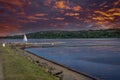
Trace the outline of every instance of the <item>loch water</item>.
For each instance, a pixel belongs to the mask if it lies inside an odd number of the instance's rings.
[[[32,53],[45,58],[53,61],[66,66],[70,68],[79,72],[81,72],[98,78],[102,80],[120,80],[120,39],[118,38],[98,38],[96,39],[31,39],[27,41],[32,42],[42,42],[40,43],[47,42],[64,42],[63,44],[55,44],[55,46],[57,45],[57,47],[52,47],[38,48],[32,48],[24,49]],[[8,42],[20,41],[22,40],[5,40]]]

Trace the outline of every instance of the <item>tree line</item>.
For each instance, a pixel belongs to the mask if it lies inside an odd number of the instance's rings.
[[[120,38],[120,30],[110,29],[108,30],[94,30],[80,31],[39,31],[41,32],[30,33],[26,34],[28,38],[33,38],[37,39],[42,38]],[[17,35],[13,36],[7,36],[3,38],[13,38],[14,39],[23,38],[23,35]]]

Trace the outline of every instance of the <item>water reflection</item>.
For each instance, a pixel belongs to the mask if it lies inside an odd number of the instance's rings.
[[[100,78],[104,80],[120,80],[120,50],[117,48],[120,48],[120,46],[90,46],[92,47],[88,46],[84,46],[79,47],[66,47],[62,48],[64,47],[58,48],[35,48],[25,49],[32,52],[36,54],[46,58],[52,60],[56,62],[67,66],[78,71],[90,74],[96,77]]]
[[[89,74],[104,80],[120,80],[120,47],[120,40],[118,39],[86,39],[78,39],[74,40],[63,40],[68,42],[66,43],[68,44],[63,44],[67,47],[63,47],[55,48],[57,47],[51,48],[35,48],[27,49],[27,50],[32,52],[36,54],[46,58],[52,60],[56,62],[67,66],[75,70]],[[70,47],[70,46],[74,46],[75,47]],[[87,45],[90,44],[92,45]],[[87,46],[82,46],[85,45]],[[96,45],[93,45],[94,44]]]

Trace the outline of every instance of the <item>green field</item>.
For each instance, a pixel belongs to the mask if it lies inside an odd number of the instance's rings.
[[[33,62],[28,59],[27,58],[22,56],[17,53],[19,52],[15,52],[15,50],[7,46],[8,47],[2,48],[0,45],[0,50],[2,54],[3,64],[3,68],[4,80],[57,80],[57,79],[48,73],[47,72],[46,73],[44,69],[35,64],[33,64]]]

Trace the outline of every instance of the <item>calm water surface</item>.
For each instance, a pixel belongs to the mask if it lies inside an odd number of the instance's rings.
[[[31,48],[25,50],[32,52],[34,52],[33,53],[48,59],[64,65],[69,67],[77,71],[85,73],[101,79],[104,80],[120,80],[120,39],[38,39],[34,40],[32,39],[28,41],[31,42],[55,42],[59,41],[62,42],[66,42],[63,44],[57,45],[62,47],[41,48]],[[15,42],[14,41],[14,40],[11,40],[11,41]],[[18,41],[22,41],[20,40],[15,40]],[[10,40],[6,40],[6,41],[10,41]]]

